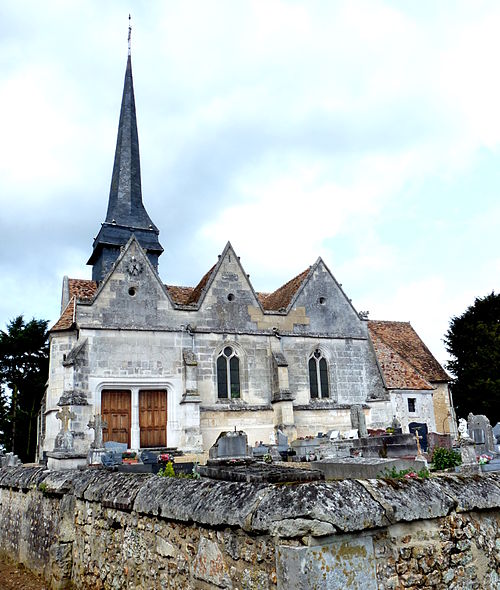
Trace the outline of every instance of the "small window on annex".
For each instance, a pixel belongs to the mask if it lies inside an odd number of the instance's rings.
[[[408,412],[412,413],[416,412],[416,398],[408,398]]]
[[[308,363],[309,369],[310,393],[311,398],[329,398],[329,393],[328,370],[327,362],[320,350],[316,349],[311,356]]]
[[[217,387],[219,399],[233,399],[240,398],[240,366],[239,359],[235,350],[230,346],[226,346],[218,356],[216,365],[217,371]]]

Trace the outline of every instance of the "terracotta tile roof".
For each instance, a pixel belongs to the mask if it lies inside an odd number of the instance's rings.
[[[257,298],[261,304],[262,305],[265,300],[270,294],[271,293],[257,292],[256,293]]]
[[[374,336],[376,336],[389,346],[397,353],[408,363],[417,370],[420,375],[429,382],[448,382],[450,378],[426,346],[412,327],[409,322],[379,321],[368,321],[369,330],[373,340]]]
[[[165,286],[169,293],[173,301],[178,304],[183,304],[183,305],[187,304],[191,296],[194,289],[193,287],[189,287],[169,285],[165,285]]]
[[[407,361],[379,337],[376,332],[370,331],[372,340],[376,355],[384,377],[386,385],[388,389],[433,390],[432,385],[421,376],[416,369],[411,366]]]
[[[259,294],[259,299],[264,309],[272,311],[286,310],[291,301],[309,273],[311,267],[308,267],[307,269],[295,277],[272,293],[267,295],[263,294]]]
[[[68,279],[69,294],[70,298],[74,296],[79,299],[91,299],[95,294],[97,290],[97,282],[90,280]]]
[[[55,324],[51,329],[51,331],[61,331],[68,330],[72,328],[74,323],[76,302],[76,298],[73,296],[64,310],[58,320]]]
[[[186,304],[192,304],[198,302],[201,295],[202,291],[206,286],[216,266],[215,264],[202,278],[198,284],[193,290]]]
[[[190,287],[170,285],[165,285],[165,286],[174,302],[181,305],[190,305],[198,303],[200,297],[203,289],[205,288],[216,266],[215,264],[202,278],[196,287]]]

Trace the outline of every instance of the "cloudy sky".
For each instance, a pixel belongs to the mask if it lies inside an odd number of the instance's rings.
[[[106,211],[127,52],[128,12],[132,12],[132,56],[141,156],[144,201],[166,251],[159,260],[162,279],[169,284],[195,285],[230,239],[257,291],[272,291],[322,256],[358,310],[369,310],[371,319],[409,320],[441,362],[447,359],[442,340],[451,316],[462,313],[477,297],[500,289],[500,79],[498,75],[500,3],[447,1],[221,0],[106,0],[0,0],[0,329],[16,315],[57,320],[62,277],[91,278],[86,262]]]

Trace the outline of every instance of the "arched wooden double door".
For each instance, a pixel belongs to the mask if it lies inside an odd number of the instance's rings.
[[[140,435],[140,448],[157,447],[165,447],[167,443],[167,392],[163,390],[142,390],[138,392],[139,401],[139,416],[134,418],[139,421]],[[112,441],[126,443],[130,448],[131,442],[130,438],[132,419],[132,392],[125,390],[104,390],[101,394],[101,416],[107,423],[107,428],[103,429],[103,442]]]

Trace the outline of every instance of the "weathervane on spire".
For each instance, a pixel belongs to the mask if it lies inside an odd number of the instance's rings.
[[[129,13],[128,20],[129,18],[128,37],[128,54],[130,57],[131,53],[131,33],[132,29],[131,24],[131,16]]]

